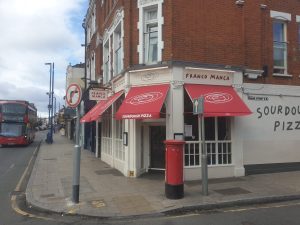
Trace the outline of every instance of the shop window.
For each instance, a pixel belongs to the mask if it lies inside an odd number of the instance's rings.
[[[101,148],[103,152],[104,153],[108,155],[112,155],[112,126],[111,113],[111,108],[109,108],[102,116],[102,129]]]
[[[210,117],[205,119],[205,138],[207,154],[208,165],[226,165],[232,163],[231,138],[230,117]],[[194,140],[186,139],[185,152],[185,167],[191,167],[200,166],[201,162],[201,135],[197,135],[201,133],[201,129],[196,126],[194,127],[198,129],[198,134],[192,137],[198,137]],[[184,122],[189,122],[192,124],[198,124],[198,120],[197,116],[187,115]],[[194,134],[194,128],[192,133]]]
[[[123,120],[115,120],[115,147],[114,145],[115,153],[115,158],[121,161],[124,161],[125,159],[125,151],[123,143]],[[115,106],[116,111],[118,110],[121,105],[123,100],[124,100],[124,97],[121,97],[116,101]]]
[[[144,27],[144,62],[147,64],[152,64],[157,62],[158,56],[158,27],[157,12],[157,8],[153,8],[151,9],[145,10]]]
[[[284,21],[276,20],[274,21],[273,22],[273,66],[274,64],[273,73],[276,74],[287,74],[287,48],[286,27],[286,22]]]

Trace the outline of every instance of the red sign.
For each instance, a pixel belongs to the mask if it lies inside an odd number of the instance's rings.
[[[72,108],[76,108],[79,104],[81,100],[82,95],[82,91],[79,85],[74,83],[68,86],[66,93],[66,102],[68,106]]]

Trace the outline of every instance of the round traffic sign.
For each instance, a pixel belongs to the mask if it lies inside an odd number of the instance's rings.
[[[69,85],[66,92],[66,102],[69,107],[74,108],[78,106],[81,100],[82,95],[82,91],[79,85],[74,83],[73,83]]]

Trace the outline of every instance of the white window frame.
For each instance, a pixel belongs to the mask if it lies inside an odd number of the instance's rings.
[[[283,34],[280,34],[283,36],[283,40],[282,42],[278,42],[274,41],[274,32],[273,35],[273,58],[274,62],[273,67],[273,74],[275,74],[286,75],[287,73],[287,25],[285,21],[278,20],[274,20],[273,23],[273,27],[274,25],[274,23],[281,24],[283,27],[283,31],[282,29]],[[283,52],[283,66],[276,66],[274,60],[275,62],[275,58],[274,56],[276,49],[278,52],[278,50]],[[283,70],[283,73],[279,73],[275,71],[278,70]]]
[[[108,40],[104,43],[103,48],[103,80],[104,84],[105,84],[110,81],[111,78],[110,73],[110,41]]]
[[[116,120],[115,123],[115,158],[121,161],[124,161],[125,159],[125,151],[123,143],[123,126],[124,128],[123,120]]]
[[[164,18],[162,14],[162,8],[164,1],[165,0],[138,0],[139,16],[139,20],[137,26],[138,26],[139,34],[139,43],[137,49],[139,56],[139,63],[141,64],[152,64],[156,62],[149,62],[145,61],[148,59],[144,56],[146,55],[145,42],[144,33],[145,35],[145,14],[149,8],[150,9],[157,8],[157,36],[158,34],[157,40],[158,38],[157,45],[157,62],[163,61],[162,60],[162,51],[164,48],[164,43],[162,40],[162,27],[164,23]]]
[[[124,53],[123,44],[123,38],[122,25],[120,22],[116,27],[113,34],[114,36],[113,41],[114,39],[114,59],[113,57],[114,65],[114,76],[119,75],[123,68],[123,58]]]
[[[287,22],[290,21],[291,21],[291,14],[282,12],[274,11],[271,10],[270,13],[271,18],[273,19],[272,24],[272,29],[274,24],[275,23],[279,23],[283,24],[283,33],[284,31],[283,38],[283,42],[279,43],[275,43],[274,39],[273,42],[273,59],[274,61],[274,57],[275,49],[281,49],[284,53],[284,66],[275,66],[275,64],[273,64],[273,76],[286,76],[290,77],[292,75],[288,75],[287,71],[288,69],[288,58],[287,60],[288,52],[287,32]],[[283,70],[283,73],[276,73],[276,70]],[[273,40],[274,38],[274,32],[273,34]]]
[[[95,64],[95,56],[96,58],[95,53],[93,50],[91,57],[91,61],[90,59],[91,63],[91,67],[90,65],[91,68],[90,81],[95,81],[96,79],[96,73],[95,69],[96,71]]]
[[[124,66],[124,46],[124,10],[118,10],[111,25],[112,26],[107,29],[105,29],[103,37],[103,61],[103,80],[104,84],[109,82],[113,77],[117,75],[115,61],[116,60],[115,51],[116,46],[115,43],[116,34],[114,33],[119,29],[120,29],[121,35],[121,43],[120,41],[121,47],[121,62],[120,71],[122,71]],[[109,55],[105,55],[105,49],[108,44]],[[109,68],[107,69],[105,65],[107,64],[107,60],[108,60]]]
[[[87,37],[87,43],[90,43],[91,39],[91,28],[89,22],[87,24],[87,29],[86,27],[87,31],[86,33]]]
[[[155,41],[156,47],[156,51],[158,50],[158,21],[157,17],[158,11],[157,7],[152,7],[150,8],[146,8],[144,12],[144,57],[144,63],[147,64],[153,64],[157,63],[158,56],[158,52],[156,52],[156,55],[157,56],[151,57],[151,48],[153,52],[153,50],[151,47],[151,37],[155,32],[156,34],[156,43]],[[156,18],[152,19],[148,19],[148,15],[152,12],[156,12]],[[156,30],[151,30],[154,28]]]
[[[233,165],[232,139],[231,134],[231,121],[230,117],[224,117],[228,120],[230,132],[230,139],[219,140],[218,133],[218,117],[214,117],[214,124],[215,140],[205,140],[206,147],[207,153],[208,166]],[[201,138],[201,130],[200,125],[198,129],[199,136],[199,140],[193,141],[186,141],[185,145],[184,156],[185,168],[201,167],[201,163],[202,147],[201,148],[202,143]],[[198,118],[198,124],[200,124],[200,118]]]
[[[298,31],[297,29],[298,38],[297,39],[299,47],[300,49],[300,16],[297,15],[296,18],[297,27]]]
[[[112,156],[112,120],[110,116],[108,114],[112,112],[108,110],[102,116],[102,131],[101,144],[101,148],[103,152],[104,153],[108,155]]]
[[[96,3],[93,8],[92,17],[91,21],[92,19],[92,36],[96,31]]]

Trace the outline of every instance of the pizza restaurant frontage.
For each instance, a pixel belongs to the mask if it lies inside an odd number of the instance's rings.
[[[203,68],[179,67],[160,67],[152,69],[136,70],[127,72],[124,76],[113,81],[113,89],[106,100],[99,101],[97,105],[81,118],[81,122],[97,121],[97,126],[101,126],[101,130],[96,138],[100,143],[96,152],[103,161],[122,172],[125,176],[136,177],[151,170],[165,170],[165,149],[163,141],[167,139],[185,140],[184,155],[184,180],[190,180],[201,179],[201,133],[199,116],[193,114],[193,100],[204,96],[205,136],[205,142],[208,156],[209,178],[243,176],[245,175],[243,152],[243,141],[238,122],[252,113],[243,100],[242,88],[243,76],[241,71],[222,70]]]

